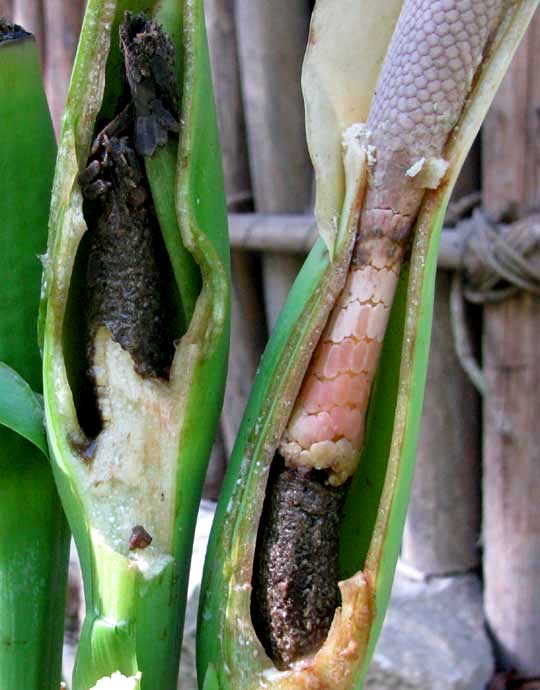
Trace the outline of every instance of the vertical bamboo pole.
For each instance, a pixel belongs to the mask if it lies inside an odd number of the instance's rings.
[[[13,10],[13,0],[0,0],[0,16],[12,21],[14,19]]]
[[[53,124],[58,138],[60,130],[62,114],[64,108],[66,96],[85,6],[85,0],[70,0],[66,2],[62,0],[45,0],[43,9],[46,40],[45,83]]]
[[[236,0],[236,17],[244,102],[248,132],[249,149],[256,210],[269,213],[305,211],[310,203],[311,191],[311,167],[305,142],[304,111],[300,85],[301,66],[308,34],[309,0]],[[270,253],[263,257],[263,273],[268,323],[272,326],[300,266],[299,257],[276,255]]]
[[[40,48],[42,63],[45,55],[45,41],[43,19],[43,4],[42,0],[12,0],[14,20],[28,31],[34,34]]]
[[[440,576],[468,571],[480,564],[478,544],[480,531],[480,460],[479,398],[463,370],[454,351],[449,305],[451,274],[445,271],[438,271],[437,279],[430,358],[414,479],[402,547],[402,563],[423,576]],[[456,186],[455,199],[477,190],[480,186],[478,152],[477,146],[468,159]]]
[[[209,462],[203,490],[203,498],[214,501],[218,500],[226,468],[226,453],[224,445],[223,434],[221,429],[219,429],[214,442]]]
[[[441,576],[468,571],[479,565],[480,499],[479,407],[477,396],[454,353],[449,311],[451,273],[440,271],[437,278],[430,359],[414,479],[402,547],[402,562],[423,576]]]
[[[540,588],[538,584],[540,556],[540,425],[538,420],[540,405],[540,368],[538,364],[538,344],[540,340],[540,300],[528,294],[522,294],[499,304],[486,306],[484,319],[483,354],[487,391],[484,407],[484,564],[486,616],[503,664],[527,675],[540,675]],[[495,219],[516,217],[539,205],[540,183],[540,14],[537,13],[498,95],[484,128],[483,193],[485,210]]]
[[[206,0],[205,6],[214,88],[217,105],[227,201],[232,210],[243,210],[252,198],[245,124],[241,94],[236,31],[234,20],[234,0]]]
[[[207,0],[206,11],[214,85],[216,97],[221,141],[226,193],[229,211],[242,211],[252,199],[245,126],[241,94],[233,0]],[[228,376],[222,418],[223,446],[227,456],[231,453],[265,340],[264,322],[256,288],[256,270],[252,256],[241,252],[232,252],[232,312],[231,345]]]
[[[233,292],[231,320],[232,327],[231,340],[231,350],[222,421],[223,434],[228,457],[232,450],[260,359],[266,340],[266,331],[261,303],[256,288],[256,278],[259,268],[251,254],[234,251],[231,256],[233,277],[232,288]]]

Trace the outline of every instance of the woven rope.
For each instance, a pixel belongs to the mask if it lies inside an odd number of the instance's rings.
[[[540,297],[540,214],[532,215],[510,224],[495,224],[490,222],[478,208],[470,218],[459,222],[455,231],[463,235],[462,271],[454,273],[450,299],[451,320],[456,353],[463,368],[481,395],[486,395],[486,385],[483,372],[474,355],[475,348],[467,325],[464,299],[477,304],[494,303],[507,299],[524,290]]]
[[[512,296],[521,290],[540,296],[540,215],[533,215],[510,224],[492,224],[480,210],[475,210],[471,219],[458,223],[457,232],[464,234],[462,262],[465,277],[464,294],[469,301],[476,303],[491,303],[500,301]]]

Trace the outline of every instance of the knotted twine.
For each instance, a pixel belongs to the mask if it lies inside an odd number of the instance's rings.
[[[522,290],[540,297],[540,214],[535,214],[508,224],[491,222],[480,209],[476,209],[471,218],[458,222],[455,230],[462,238],[461,270],[456,271],[453,279],[450,298],[451,320],[456,353],[464,370],[480,393],[484,395],[486,391],[484,375],[474,355],[474,349],[466,322],[464,299],[477,304],[496,303],[512,297]]]

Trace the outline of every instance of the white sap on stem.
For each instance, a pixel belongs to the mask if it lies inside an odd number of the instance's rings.
[[[280,451],[288,465],[328,470],[329,483],[339,485],[352,475],[358,463],[363,443],[366,412],[403,257],[426,189],[436,189],[443,181],[448,165],[444,158],[445,145],[459,118],[490,40],[500,21],[506,0],[406,0],[404,5],[378,81],[367,124],[370,176],[348,278],[314,354],[280,446]],[[346,136],[356,135],[359,130],[354,126]],[[366,129],[361,126],[360,135],[365,141]]]

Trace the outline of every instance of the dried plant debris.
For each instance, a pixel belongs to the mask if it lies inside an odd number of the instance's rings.
[[[175,52],[171,40],[154,21],[148,21],[144,14],[136,14],[126,13],[126,18],[120,30],[120,38],[127,79],[135,112],[134,143],[138,154],[144,156],[152,156],[158,146],[166,144],[170,133],[179,133],[178,112],[178,88],[175,69]]]
[[[125,71],[125,106],[102,130],[94,140],[87,167],[78,178],[86,201],[85,214],[91,236],[87,267],[87,354],[90,378],[94,379],[95,336],[100,326],[107,327],[114,341],[131,354],[137,374],[141,376],[167,378],[174,351],[174,335],[166,312],[167,294],[166,275],[163,266],[168,262],[146,177],[143,157],[153,155],[158,147],[167,143],[169,133],[178,133],[178,90],[175,75],[175,53],[170,39],[156,23],[139,14],[126,13],[120,32]]]
[[[268,654],[278,668],[285,669],[298,659],[316,651],[326,638],[336,609],[340,602],[338,583],[338,533],[341,510],[347,486],[333,487],[328,485],[326,472],[319,471],[304,471],[287,468],[280,457],[276,456],[271,469],[256,549],[251,607],[253,623],[259,637]]]
[[[6,19],[0,16],[0,43],[5,42],[16,40],[31,36],[31,34],[26,31],[20,26],[16,24],[11,23]]]
[[[144,527],[140,525],[136,525],[133,529],[129,541],[129,550],[143,549],[147,548],[152,542],[152,536],[146,531]]]

